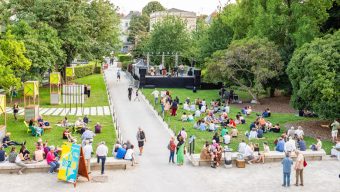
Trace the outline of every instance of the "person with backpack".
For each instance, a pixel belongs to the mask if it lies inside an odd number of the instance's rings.
[[[171,138],[168,145],[168,150],[170,151],[169,162],[169,163],[173,162],[171,163],[175,164],[174,158],[176,149],[177,146],[176,146],[174,137],[171,137]]]
[[[141,156],[143,152],[143,148],[145,141],[146,143],[146,139],[145,132],[141,129],[143,128],[139,127],[137,134],[138,147],[139,147],[140,154]]]

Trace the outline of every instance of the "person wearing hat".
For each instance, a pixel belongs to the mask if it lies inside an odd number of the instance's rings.
[[[90,167],[91,154],[93,151],[92,144],[91,146],[89,140],[86,140],[85,142],[85,146],[83,147],[84,155],[87,167],[87,170],[90,175],[91,172],[91,165]]]
[[[11,133],[9,132],[8,131],[5,135],[5,136],[2,141],[4,149],[5,148],[9,147],[7,146],[18,145],[25,145],[26,143],[26,141],[25,141],[22,143],[17,142],[10,139],[10,137]]]
[[[104,174],[105,164],[106,159],[108,151],[108,147],[106,146],[104,141],[102,141],[98,146],[96,150],[97,159],[97,163],[99,163],[101,159],[101,172],[102,176]]]

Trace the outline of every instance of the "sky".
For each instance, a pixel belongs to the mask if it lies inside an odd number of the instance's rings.
[[[227,0],[158,0],[164,7],[168,9],[170,8],[174,8],[195,12],[199,15],[202,14],[210,15],[211,13],[215,11],[220,4],[225,5],[225,3],[229,1]],[[111,0],[112,3],[120,8],[118,13],[122,13],[126,14],[130,12],[131,11],[141,11],[144,6],[149,2],[154,0]]]

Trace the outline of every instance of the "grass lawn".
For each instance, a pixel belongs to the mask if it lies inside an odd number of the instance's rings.
[[[84,104],[83,105],[84,107],[103,106],[108,106],[108,103],[105,85],[104,81],[103,76],[102,74],[96,74],[92,75],[77,79],[74,80],[75,83],[82,84],[86,84],[91,85],[91,94],[90,98],[85,97],[86,99]],[[40,103],[40,107],[64,107],[64,104],[56,105],[51,105],[50,102],[50,88],[48,84],[48,87],[40,87],[39,90]],[[22,90],[18,92],[18,97],[13,100],[19,101],[18,102],[20,107],[23,107],[23,92]],[[10,98],[7,98],[7,106],[12,106],[14,102],[10,103]]]
[[[205,141],[211,141],[213,137],[214,133],[206,131],[201,131],[193,128],[194,122],[182,122],[180,118],[184,110],[182,104],[177,111],[177,116],[175,117],[170,116],[170,114],[165,114],[165,120],[173,131],[177,134],[183,126],[185,128],[189,136],[194,135],[196,136],[196,143],[195,152],[199,153]],[[251,142],[255,143],[259,143],[262,151],[263,149],[263,142],[267,141],[269,145],[271,150],[274,150],[274,141],[280,136],[283,131],[284,124],[290,122],[294,122],[308,119],[296,116],[294,114],[290,114],[272,113],[271,117],[267,119],[274,124],[279,123],[281,127],[281,133],[265,133],[264,135],[265,139],[252,140]],[[218,91],[216,90],[200,90],[196,93],[194,93],[190,90],[186,89],[168,89],[173,98],[178,95],[181,104],[188,96],[192,101],[197,98],[206,99],[207,103],[210,103],[211,100],[215,100],[219,98]],[[245,132],[249,130],[250,123],[256,119],[256,114],[252,113],[249,117],[245,117],[247,123],[242,125],[236,125],[239,132],[239,137],[231,139],[231,144],[229,145],[233,150],[237,150],[238,145],[243,138],[247,142],[249,141],[245,136]],[[155,107],[151,93],[154,89],[143,89],[143,93],[156,109],[160,113],[161,109],[159,105]],[[323,147],[326,151],[328,155],[333,144],[329,141],[323,141]],[[239,111],[240,113],[240,108],[232,107],[228,116],[234,118]],[[309,137],[305,137],[305,140],[307,147],[312,144],[317,142],[315,139]],[[245,94],[245,92],[241,92],[241,94],[236,91],[236,93],[240,95],[241,100],[245,100],[250,97]],[[204,118],[203,114],[200,118]],[[195,118],[195,122],[199,119]]]
[[[98,143],[104,140],[109,148],[109,156],[113,156],[111,155],[113,145],[116,141],[116,137],[114,127],[111,116],[89,116],[90,121],[88,126],[93,132],[96,122],[100,122],[102,126],[102,133],[96,135],[94,139],[94,145],[93,143],[94,150]],[[35,143],[38,139],[38,137],[31,136],[31,134],[26,132],[26,128],[23,122],[23,116],[19,116],[18,121],[14,121],[14,117],[8,114],[7,123],[7,132],[11,132],[11,139],[22,143],[25,139],[27,143],[26,146],[30,152],[34,152],[35,148]],[[61,121],[63,117],[57,116],[44,116],[44,121],[49,121],[52,128],[51,130],[45,132],[42,137],[43,141],[47,140],[49,145],[60,146],[68,140],[62,140],[62,135],[64,128],[54,125]],[[80,138],[82,136],[78,133],[73,133],[72,136],[77,138],[77,142],[78,144],[82,143]],[[74,116],[68,116],[69,123],[74,123],[78,117]],[[7,152],[9,151],[9,148],[6,148]]]

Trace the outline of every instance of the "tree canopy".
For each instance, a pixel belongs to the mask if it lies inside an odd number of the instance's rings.
[[[159,11],[164,11],[165,9],[161,4],[160,2],[156,1],[153,1],[149,2],[144,8],[143,6],[142,13],[142,14],[147,15],[149,17],[151,13]]]
[[[212,57],[208,61],[206,79],[213,82],[230,82],[234,85],[238,86],[242,89],[247,91],[252,96],[254,100],[257,100],[260,93],[264,91],[264,86],[273,79],[277,78],[282,71],[283,67],[283,63],[282,61],[276,45],[266,39],[256,38],[250,38],[252,39],[235,40],[229,45],[228,49],[215,52]]]
[[[338,118],[340,115],[340,73],[340,32],[339,30],[333,35],[327,35],[322,38],[318,38],[296,50],[287,68],[287,72],[293,88],[293,93],[291,101],[294,107],[298,109],[306,109],[314,111],[322,117],[327,118]]]

